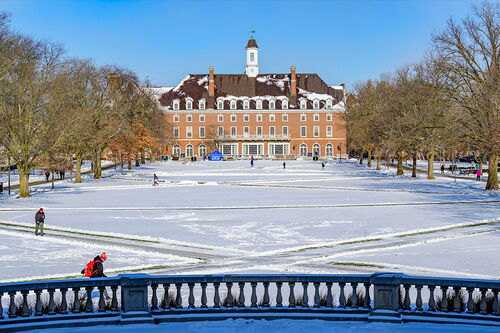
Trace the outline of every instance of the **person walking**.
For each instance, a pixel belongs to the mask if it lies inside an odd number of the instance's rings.
[[[254,165],[254,160],[252,155],[251,157],[251,161],[250,162],[252,168]]]
[[[35,235],[37,236],[39,235],[44,236],[44,230],[43,232],[44,226],[45,214],[43,208],[40,208],[35,215]]]
[[[480,181],[480,176],[481,178],[482,173],[481,169],[477,169],[476,172],[476,180],[479,181]]]
[[[50,173],[51,172],[47,171],[45,172],[45,176],[47,183],[49,181]]]
[[[325,166],[324,162],[321,163],[322,169],[326,168],[325,167]]]
[[[155,186],[159,185],[158,180],[158,178],[156,174],[154,172],[153,181],[153,186]]]
[[[283,162],[283,169],[286,169],[286,162]]]
[[[107,258],[107,254],[104,252],[94,258],[93,260],[89,262],[81,272],[85,277],[95,278],[104,277],[108,277],[104,274],[104,270],[103,263]]]
[[[444,164],[442,164],[440,170],[441,168],[441,174],[444,175],[445,168]]]

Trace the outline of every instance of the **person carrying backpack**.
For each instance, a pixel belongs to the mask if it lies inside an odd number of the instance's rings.
[[[107,277],[104,273],[103,263],[107,258],[107,256],[105,252],[104,252],[99,255],[95,257],[92,261],[89,262],[81,272],[85,277],[95,278],[102,277]]]
[[[44,236],[44,232],[43,230],[44,226],[45,214],[43,210],[43,208],[40,208],[35,215],[35,221],[36,225],[35,226],[35,235],[37,236],[39,235]],[[39,231],[40,229],[40,233]]]

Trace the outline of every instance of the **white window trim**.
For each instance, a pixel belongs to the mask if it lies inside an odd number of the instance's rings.
[[[320,109],[320,101],[316,99],[316,100],[313,101],[313,109]]]
[[[244,114],[243,117],[243,121],[245,122],[249,122],[250,120],[250,115],[248,114]]]
[[[303,137],[307,137],[307,126],[301,126],[300,129],[300,136]],[[303,133],[303,128],[305,129],[304,134]]]
[[[320,115],[317,113],[315,113],[313,117],[313,121],[317,122],[320,121]]]
[[[186,98],[185,102],[186,106],[186,110],[192,110],[193,108],[193,100],[190,98]]]
[[[217,117],[217,121],[220,122],[224,122],[224,115],[222,114],[218,114]]]
[[[222,100],[218,100],[217,103],[217,109],[222,110],[224,109],[224,101]]]
[[[276,101],[274,100],[269,100],[268,105],[269,105],[269,109],[274,110],[276,107]]]
[[[333,126],[326,126],[326,137],[332,137],[333,135]]]
[[[237,115],[235,114],[231,114],[230,119],[231,122],[237,122]]]
[[[199,117],[199,122],[205,122],[206,118],[205,114],[200,114]]]
[[[201,111],[202,110],[206,109],[206,103],[205,99],[202,99],[198,101],[198,107]]]
[[[206,136],[206,130],[204,126],[200,126],[199,129],[199,137],[201,138],[205,138]],[[203,136],[202,133],[202,129],[203,131]]]
[[[243,109],[248,110],[250,107],[250,101],[248,100],[244,100],[243,103]]]
[[[303,113],[301,114],[300,115],[300,121],[302,122],[306,122],[307,120],[307,114]]]
[[[282,105],[282,109],[288,109],[288,102],[287,100],[283,100],[281,104]]]
[[[288,130],[288,126],[282,126],[282,135],[285,136],[285,135],[288,136],[289,134]],[[286,130],[286,135],[285,132],[285,128]]]
[[[313,137],[320,137],[320,126],[313,126]]]
[[[231,100],[230,103],[230,109],[232,110],[236,110],[237,108],[237,104],[236,100]]]
[[[257,101],[256,99],[256,109],[258,109],[258,110],[262,109],[262,100],[258,99]]]
[[[175,122],[179,122],[180,120],[180,116],[177,114],[176,113],[173,117],[173,121]]]
[[[186,117],[186,122],[192,122],[192,117],[193,119],[192,114],[187,114]]]
[[[180,101],[178,99],[174,99],[176,100],[173,100],[172,105],[173,109],[175,110],[179,110],[180,108]]]
[[[284,122],[288,122],[288,114],[282,114],[282,121]]]
[[[276,115],[274,114],[269,114],[269,122],[275,122],[276,120]]]
[[[262,114],[257,114],[256,117],[256,121],[258,122],[262,122],[263,116]]]

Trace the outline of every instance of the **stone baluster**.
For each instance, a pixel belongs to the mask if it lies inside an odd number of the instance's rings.
[[[409,293],[411,285],[404,285],[405,292],[403,304],[403,309],[407,311],[411,310],[411,304],[410,295]]]
[[[21,293],[22,295],[22,299],[21,314],[22,317],[28,317],[29,315],[29,310],[28,301],[27,299],[29,291],[23,291]]]
[[[462,304],[461,305],[460,297],[461,287],[453,287],[454,291],[454,298],[453,302],[454,312],[458,312],[457,313],[461,312],[461,308]]]
[[[487,314],[487,306],[486,295],[487,289],[485,288],[480,288],[481,295],[480,306],[480,314]]]
[[[206,292],[207,284],[206,282],[202,282],[201,285],[202,290],[201,301],[201,308],[205,309],[208,308],[207,303],[207,294]]]
[[[55,315],[56,313],[56,305],[54,299],[54,295],[55,289],[51,288],[52,289],[48,289],[49,294],[49,298],[48,313],[50,315]]]
[[[105,286],[100,286],[98,287],[99,293],[98,310],[98,312],[105,312],[106,310],[106,306],[104,298],[105,288]]]
[[[416,304],[415,303],[416,307],[415,310],[418,311],[423,311],[423,306],[422,295],[421,291],[423,286],[421,285],[417,285],[415,286],[417,291]]]
[[[364,306],[364,307],[368,309],[371,308],[370,288],[370,283],[364,283],[365,289]]]
[[[233,298],[231,290],[232,288],[233,283],[231,282],[227,282],[226,285],[227,289],[226,304],[225,306],[228,308],[232,308],[233,306]]]
[[[339,285],[340,289],[339,302],[339,307],[341,308],[345,308],[346,306],[345,288],[346,283],[344,282],[340,282]]]
[[[182,309],[182,295],[181,293],[182,283],[177,283],[175,284],[177,292],[176,293],[176,308],[178,309]]]
[[[238,301],[240,309],[245,307],[245,296],[244,292],[245,282],[240,282],[238,283],[239,287],[239,297]]]
[[[270,307],[270,303],[269,288],[269,282],[264,282],[263,284],[264,288],[263,305],[265,307]]]
[[[80,289],[81,288],[77,287],[72,288],[72,289],[74,293],[74,298],[73,302],[72,311],[74,313],[80,313],[81,301],[80,303],[79,293]],[[40,313],[41,311],[41,306],[42,306],[40,301]]]
[[[195,304],[194,289],[194,283],[188,283],[189,290],[188,303],[188,308],[192,309],[195,308]]]
[[[493,289],[493,297],[492,310],[492,314],[497,316],[500,315],[500,311],[499,307],[498,296],[499,290]]]
[[[442,293],[441,308],[440,310],[446,312],[448,312],[448,305],[447,292],[448,286],[441,286]]]
[[[220,302],[219,287],[220,283],[216,282],[213,283],[213,284],[215,292],[214,293],[214,308],[219,308],[220,306]]]
[[[280,307],[279,308],[283,307],[283,303],[282,305],[283,300],[281,288],[282,288],[282,282],[276,282],[277,291],[276,302],[276,307]]]
[[[314,306],[315,308],[319,308],[320,306],[320,298],[319,289],[320,283],[318,282],[314,282],[313,284],[315,289],[314,296]]]
[[[66,314],[68,313],[67,294],[67,288],[60,288],[61,296],[61,300],[60,311],[58,311],[62,314]]]
[[[4,319],[3,313],[2,298],[4,293],[0,291],[0,319]]]
[[[358,308],[358,303],[357,286],[359,284],[355,283],[351,283],[352,291],[351,301],[352,303],[351,307],[354,308]]]
[[[10,296],[10,301],[8,314],[9,318],[13,318],[17,317],[16,313],[16,309],[15,298],[16,292],[8,292],[9,298]]]
[[[329,307],[333,307],[333,302],[332,285],[334,283],[330,282],[327,282],[326,285],[327,289],[326,306]]]
[[[151,284],[152,291],[151,304],[151,310],[153,311],[158,310],[158,303],[157,292],[158,284]]]
[[[257,296],[256,292],[257,282],[251,282],[252,293],[251,294],[251,307],[254,308],[258,307],[257,300]]]
[[[118,286],[113,286],[111,287],[112,293],[111,310],[112,311],[118,311],[118,307],[117,292]]]
[[[293,282],[288,282],[289,288],[290,289],[289,296],[289,307],[294,308],[296,305],[295,299],[294,290],[295,283]]]
[[[471,287],[468,287],[467,289],[468,295],[467,308],[467,312],[470,313],[474,313],[475,311],[475,309],[473,297],[473,293],[475,288]]]
[[[170,309],[170,308],[169,289],[170,285],[169,283],[164,283],[163,285],[164,293],[163,297],[162,304],[161,303],[163,309]]]
[[[85,310],[87,312],[93,312],[93,308],[92,295],[93,287],[85,287],[85,289],[87,293],[87,297],[86,301]]]
[[[428,311],[432,311],[430,312],[436,311],[436,307],[434,291],[435,291],[435,286],[429,285],[428,288],[430,293],[429,297],[428,306]]]
[[[302,307],[306,308],[307,307],[309,306],[308,303],[309,300],[307,288],[308,288],[308,282],[302,282],[303,290],[302,303]]]

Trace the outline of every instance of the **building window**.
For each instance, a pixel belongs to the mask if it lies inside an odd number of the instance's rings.
[[[282,114],[282,120],[283,122],[287,122],[288,120],[288,114]]]
[[[270,143],[268,147],[269,147],[269,151],[268,149],[270,155],[285,155],[289,154],[289,144],[287,143]]]
[[[232,100],[230,103],[230,108],[234,110],[235,109],[236,109],[237,104],[235,100]]]
[[[235,114],[231,114],[230,119],[231,122],[236,122],[237,120],[237,115]]]
[[[206,146],[204,144],[200,144],[202,145],[199,145],[198,150],[199,152],[199,156],[205,156],[206,154]]]
[[[300,145],[300,154],[302,157],[306,157],[308,152],[307,145],[303,143],[303,144]]]
[[[177,114],[173,116],[173,121],[175,122],[179,122],[180,120],[179,114],[178,116]]]
[[[256,103],[256,109],[262,109],[262,100],[257,100]]]
[[[313,103],[313,108],[315,109],[319,109],[319,104],[320,104],[318,100],[314,100]]]
[[[326,136],[328,137],[332,137],[332,126],[326,126]]]
[[[217,103],[218,110],[219,109],[224,109],[224,102],[221,100],[220,99]]]
[[[262,114],[257,114],[256,117],[256,121],[258,122],[262,122]]]
[[[301,125],[300,130],[301,137],[306,137],[307,135],[307,128],[306,126],[302,126]]]
[[[205,100],[200,100],[198,104],[199,104],[199,109],[205,109],[206,107],[206,105]]]
[[[205,128],[206,127],[202,126],[200,127],[199,128],[199,137],[201,138],[205,138]]]
[[[304,99],[300,101],[300,108],[302,109],[306,109],[307,107],[307,101]]]
[[[237,135],[237,128],[236,126],[232,126],[230,130],[230,133],[231,137],[236,137]]]
[[[326,156],[333,156],[333,145],[331,144],[326,144],[325,151]]]
[[[282,129],[282,135],[285,137],[289,136],[288,135],[288,126],[283,126]]]
[[[320,145],[316,143],[316,144],[313,145],[313,156],[320,156]]]
[[[173,127],[173,137],[176,138],[180,138],[180,128],[178,127]]]
[[[192,108],[193,104],[191,100],[187,100],[186,103],[186,110],[192,110]]]
[[[173,103],[173,109],[175,110],[179,110],[179,108],[180,104],[178,100],[174,100]]]
[[[275,109],[275,102],[276,101],[273,100],[269,101],[269,109]]]
[[[320,115],[316,113],[315,113],[313,117],[313,121],[319,121],[320,119]]]
[[[332,114],[331,113],[327,113],[326,116],[326,121],[332,121]]]
[[[256,133],[257,137],[262,137],[263,133],[262,126],[257,126],[256,129]]]
[[[192,116],[193,115],[189,114],[187,115],[186,116],[186,121],[188,122],[192,122]]]
[[[250,130],[249,126],[244,126],[243,131],[244,137],[248,138],[250,135]]]
[[[300,116],[300,120],[303,122],[305,122],[307,119],[307,115],[305,114],[301,114]]]
[[[269,114],[269,121],[271,122],[275,122],[275,114]]]
[[[253,62],[251,63],[255,62],[255,54],[252,52],[250,52],[250,62]]]
[[[244,100],[243,104],[243,108],[245,109],[249,109],[249,106],[250,104],[248,100]]]
[[[329,98],[326,102],[326,107],[327,109],[331,109],[332,107],[332,100],[330,99]]]
[[[244,122],[249,122],[249,118],[250,118],[249,114],[244,114],[243,119]]]
[[[178,145],[174,145],[173,148],[173,155],[176,156],[180,156],[180,145],[176,144]]]
[[[205,122],[205,115],[204,114],[200,114],[199,117],[199,122]]]
[[[224,120],[224,115],[222,114],[218,114],[218,122],[223,122]]]
[[[188,157],[192,157],[193,155],[193,146],[190,144],[189,143],[186,147],[186,156]]]
[[[186,129],[186,137],[188,138],[192,138],[192,128],[191,126],[187,126]]]
[[[286,100],[282,100],[282,109],[288,109],[288,101]]]
[[[270,137],[274,137],[275,135],[275,126],[270,126],[269,129],[269,133]]]
[[[319,137],[320,135],[320,127],[318,126],[314,126],[313,129],[313,136],[315,137]]]
[[[224,128],[223,126],[219,126],[218,129],[218,136],[224,136]]]

